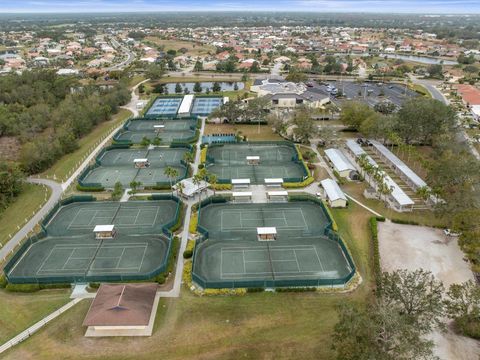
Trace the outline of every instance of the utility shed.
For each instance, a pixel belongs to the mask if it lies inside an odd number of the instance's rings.
[[[347,199],[345,195],[338,185],[334,180],[330,179],[325,179],[320,182],[324,190],[329,206],[333,208],[343,207],[347,207]]]

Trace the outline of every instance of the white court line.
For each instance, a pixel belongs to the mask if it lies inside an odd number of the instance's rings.
[[[295,257],[296,265],[297,263],[298,272],[302,272],[300,270],[300,266],[298,260],[297,253],[296,255],[296,251],[297,250],[293,249],[293,253]]]
[[[321,261],[318,254],[316,247],[314,247],[315,253],[317,258],[319,262],[319,264],[323,272],[325,272],[325,270]]]
[[[75,251],[75,249],[73,249],[70,254],[66,261],[65,261],[63,265],[62,270],[66,268],[65,267]]]
[[[138,269],[137,272],[140,272],[141,267],[143,266],[144,258],[146,254],[146,251],[148,247],[148,244],[145,244],[144,252],[142,256],[142,258],[140,264],[137,268]]]

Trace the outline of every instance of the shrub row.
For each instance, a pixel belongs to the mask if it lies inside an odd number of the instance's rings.
[[[102,186],[84,186],[77,183],[76,188],[78,191],[87,192],[101,192],[105,190],[106,189]]]
[[[232,184],[220,184],[216,183],[218,184],[213,185],[213,188],[218,191],[221,191],[232,190]]]
[[[198,220],[198,213],[195,211],[194,213],[192,208],[192,214],[190,220],[189,229],[189,233],[194,234],[197,232]]]
[[[317,289],[314,287],[286,287],[284,288],[276,288],[275,291],[278,292],[315,292]]]
[[[378,221],[376,217],[371,217],[369,221],[372,242],[373,254],[373,266],[374,274],[377,290],[377,295],[380,295],[382,288],[381,278],[382,274],[380,263],[380,257],[378,237],[378,230],[377,221]]]
[[[191,239],[189,240],[188,240],[186,248],[184,252],[183,253],[183,257],[184,259],[188,259],[192,257],[193,255],[195,245],[195,241]]]
[[[392,219],[390,220],[394,223],[401,224],[415,225],[419,225],[419,223],[415,221],[411,220],[397,219]]]
[[[283,186],[285,188],[303,188],[313,183],[314,182],[314,178],[310,176],[307,179],[301,182],[295,183],[284,183]]]
[[[69,288],[72,286],[68,283],[45,284],[31,283],[33,284],[20,284],[8,283],[5,287],[7,291],[14,292],[22,292],[27,293],[34,292],[45,289],[56,289]]]
[[[180,229],[182,227],[185,214],[185,207],[183,203],[181,201],[179,204],[179,215],[176,223],[170,229],[171,232],[173,233]]]
[[[208,150],[207,146],[206,146],[202,148],[200,154],[200,163],[204,163],[206,162],[207,154],[207,150]]]

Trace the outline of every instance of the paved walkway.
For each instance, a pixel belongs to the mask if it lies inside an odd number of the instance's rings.
[[[47,185],[52,189],[52,193],[46,204],[13,236],[11,240],[4,245],[0,250],[0,259],[4,260],[9,254],[13,252],[16,247],[41,220],[55,205],[61,198],[63,193],[77,178],[106,144],[110,141],[113,136],[123,125],[123,123],[102,140],[99,144],[87,157],[84,162],[80,165],[66,181],[61,184],[55,181],[46,179],[30,177],[26,180],[31,183]],[[132,88],[131,95],[132,97],[130,102],[121,108],[131,111],[134,116],[138,116],[138,111],[136,108],[139,98],[135,91],[140,84],[150,79],[148,79],[139,83]]]
[[[58,183],[52,180],[44,179],[28,178],[26,182],[45,185],[51,188],[52,192],[50,197],[40,210],[0,249],[0,259],[3,261],[11,253],[12,253],[17,246],[35,227],[41,220],[55,205],[60,199],[63,192],[62,186]]]
[[[0,353],[2,353],[21,342],[27,339],[36,332],[51,321],[75,305],[83,299],[79,298],[76,298],[49,315],[22,332],[1,346],[0,347]]]

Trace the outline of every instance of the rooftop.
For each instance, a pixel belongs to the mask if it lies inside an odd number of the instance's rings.
[[[153,283],[143,283],[135,284],[102,284],[99,289],[95,298],[91,305],[89,310],[83,323],[84,326],[148,326],[153,306],[157,288],[157,284]]]

